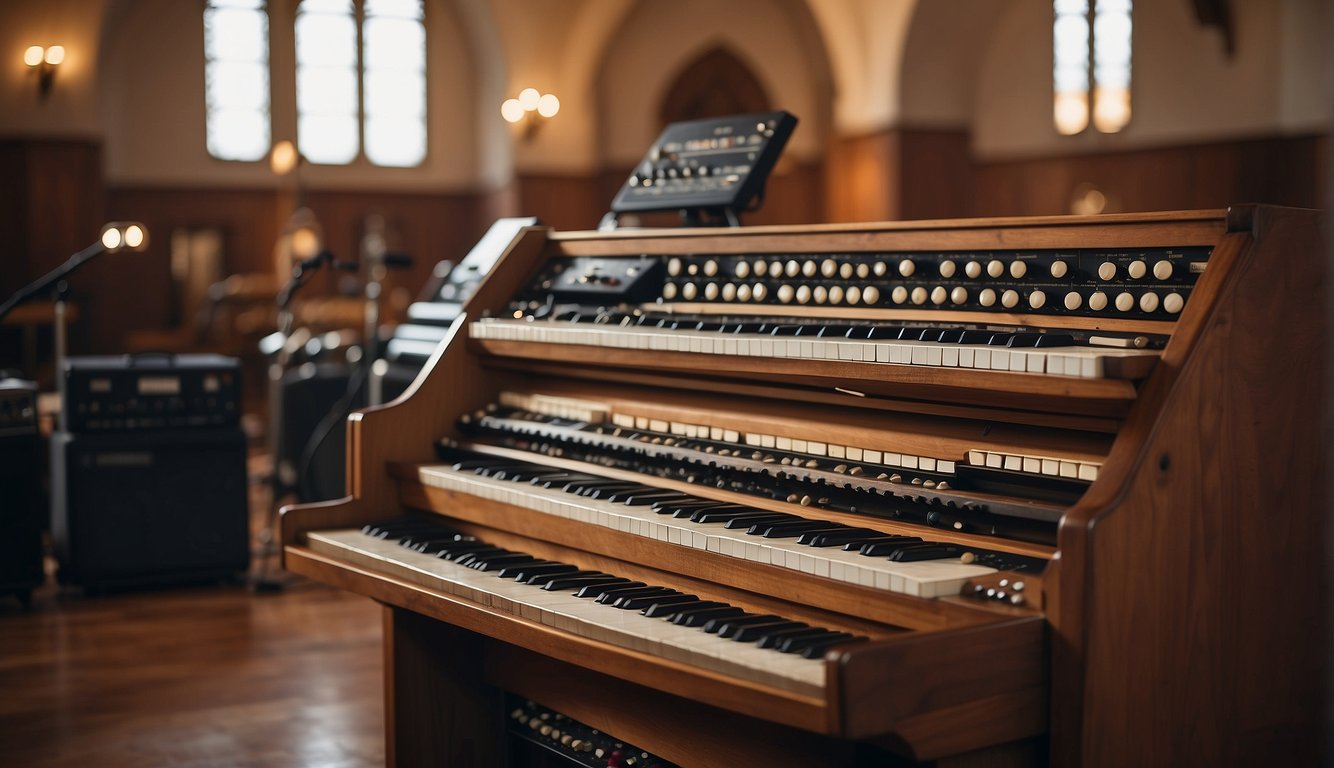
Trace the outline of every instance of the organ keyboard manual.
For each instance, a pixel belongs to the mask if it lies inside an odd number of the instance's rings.
[[[1326,461],[1320,439],[1324,275],[1317,213],[1249,205],[1220,211],[778,227],[568,233],[525,227],[465,304],[406,395],[348,418],[348,497],[282,511],[285,567],[383,603],[388,756],[392,765],[519,765],[518,732],[574,765],[723,765],[1234,764],[1313,761],[1321,748],[1325,640],[1321,561]]]

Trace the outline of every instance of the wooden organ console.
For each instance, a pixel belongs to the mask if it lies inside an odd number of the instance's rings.
[[[384,603],[387,745],[391,765],[505,765],[507,723],[543,724],[579,765],[1149,765],[1308,763],[1321,752],[1325,638],[1321,561],[1326,461],[1320,442],[1322,263],[1318,216],[1310,212],[1245,206],[1224,211],[790,227],[563,233],[526,228],[471,298],[413,387],[399,400],[349,418],[348,498],[283,510],[285,567]],[[609,756],[507,698],[634,744],[634,756]]]

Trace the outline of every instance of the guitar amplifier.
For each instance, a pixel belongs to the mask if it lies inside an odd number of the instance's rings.
[[[42,565],[42,534],[45,524],[40,491],[40,449],[37,416],[37,391],[34,382],[13,378],[0,378],[0,490],[0,569],[0,594],[13,594],[26,604],[30,598],[32,590],[45,580]]]
[[[245,436],[239,425],[240,361],[214,355],[153,356],[71,358],[64,367],[67,423],[51,437],[52,537],[61,582],[81,585],[90,590],[214,580],[242,574],[249,566],[249,531]]]

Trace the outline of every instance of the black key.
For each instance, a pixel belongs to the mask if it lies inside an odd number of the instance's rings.
[[[745,516],[757,514],[755,509],[738,505],[726,505],[718,507],[699,509],[690,516],[690,521],[698,523],[712,523],[725,522]]]
[[[1010,339],[1014,334],[1005,332],[995,332],[987,343],[988,345],[995,346],[1007,346]]]
[[[771,614],[745,614],[741,616],[724,617],[713,619],[706,623],[703,628],[705,632],[718,634],[722,637],[730,637],[739,627],[771,623],[785,620],[778,616]]]
[[[943,329],[938,340],[941,343],[948,343],[952,344],[959,343],[962,337],[963,331],[962,329]]]
[[[574,579],[582,577],[608,576],[602,572],[586,570],[581,570],[567,573],[547,574],[540,574],[532,577],[524,583],[534,586],[543,587],[553,581],[564,579]]]
[[[829,630],[808,627],[804,629],[800,628],[773,631],[763,635],[756,641],[759,648],[776,648],[784,639],[799,637],[815,637],[825,633]]]
[[[681,604],[699,599],[696,595],[678,593],[673,595],[627,597],[621,596],[611,605],[624,610],[642,610],[658,603],[665,604]]]
[[[701,627],[710,620],[721,617],[745,615],[743,609],[732,606],[704,609],[675,614],[669,619],[673,624],[690,627]]]
[[[643,614],[651,618],[660,618],[669,619],[681,612],[692,610],[701,610],[720,607],[730,607],[724,602],[700,600],[692,603],[665,604],[661,605],[655,604],[644,610]]]
[[[514,568],[502,569],[497,575],[502,578],[512,578],[518,575],[524,567],[531,567],[543,565],[565,565],[556,561],[541,559],[536,559],[528,563],[518,564]]]
[[[844,526],[838,529],[809,531],[801,536],[797,543],[815,547],[824,547],[843,546],[854,541],[863,541],[884,536],[881,532],[869,529]]]
[[[784,513],[763,513],[762,515],[753,517],[747,517],[743,516],[735,518],[727,522],[724,527],[728,529],[749,528],[754,525],[761,522],[781,522],[791,520],[797,520],[804,519],[797,516]]]
[[[790,639],[779,645],[779,650],[786,653],[798,653],[806,658],[815,658],[822,657],[827,649],[833,646],[854,640],[856,636],[846,632],[828,632],[821,637],[801,639]]]
[[[771,335],[776,336],[797,336],[801,330],[801,326],[797,325],[775,325],[771,332]]]
[[[687,508],[696,509],[698,508],[725,505],[725,502],[688,497],[678,501],[669,502],[667,501],[657,501],[651,505],[652,510],[661,514],[669,514],[676,509],[681,508]]]
[[[1038,348],[1049,348],[1074,346],[1076,342],[1074,336],[1068,333],[1051,332],[1042,333],[1034,346]]]
[[[874,557],[886,557],[902,546],[921,540],[917,537],[887,537],[881,540],[862,544],[858,551],[863,555]]]
[[[1015,348],[1031,348],[1037,346],[1042,334],[1038,332],[1018,332],[1011,334],[1005,346]]]
[[[964,552],[964,548],[955,545],[924,543],[919,545],[910,545],[900,548],[889,555],[890,561],[903,562],[913,562],[957,558]]]
[[[630,597],[648,596],[671,597],[681,593],[666,587],[647,585],[643,587],[612,588],[597,598],[596,602],[603,604],[613,604],[621,598]]]
[[[851,637],[850,633],[844,633],[825,629],[820,635],[802,636],[792,636],[784,638],[775,645],[776,650],[786,653],[795,653],[814,643],[827,640],[844,634],[844,639]]]
[[[944,329],[934,328],[925,328],[919,337],[921,341],[930,342],[939,342]]]
[[[869,340],[896,340],[901,338],[905,329],[900,326],[872,326],[868,331],[866,337]]]
[[[514,554],[511,550],[491,546],[485,549],[475,550],[460,554],[454,558],[454,562],[460,565],[467,566],[474,562],[484,560],[489,557],[496,557],[505,555]]]
[[[476,541],[474,542],[461,542],[455,545],[446,545],[441,547],[436,557],[456,562],[460,559],[478,552],[498,553],[499,549],[485,542]]]
[[[607,574],[580,576],[576,574],[560,574],[543,585],[542,589],[549,591],[577,590],[587,586],[597,585],[625,581],[624,579]]]
[[[633,493],[626,496],[621,502],[627,506],[634,507],[651,505],[654,501],[680,498],[682,494],[676,491],[662,490],[655,490],[638,493]],[[617,499],[609,499],[614,501]]]
[[[987,345],[996,332],[986,330],[976,329],[966,329],[961,334],[958,343],[969,345]]]
[[[620,581],[586,586],[577,591],[575,596],[581,598],[597,598],[609,592],[620,589],[628,589],[639,588],[647,586],[644,582],[634,581],[627,579],[623,579]]]
[[[822,658],[827,650],[832,646],[848,643],[866,641],[866,637],[848,635],[847,637],[837,636],[828,637],[812,642],[800,651],[800,655],[809,659]],[[848,633],[836,633],[840,636]]]
[[[504,579],[506,571],[516,571],[514,578],[515,582],[524,582],[535,575],[544,574],[575,573],[580,569],[576,565],[562,564],[557,563],[548,565],[527,564],[515,566],[511,568],[502,569],[499,575]]]
[[[515,553],[507,555],[492,557],[487,557],[475,555],[473,561],[467,566],[476,570],[489,572],[505,567],[532,562],[537,558],[521,553]]]
[[[787,630],[798,630],[810,628],[808,624],[795,621],[781,621],[772,623],[743,627],[738,628],[731,638],[736,642],[753,642],[771,633]]]
[[[831,530],[831,524],[826,521],[815,520],[756,525],[746,532],[753,535],[757,527],[761,530],[760,534],[765,538],[796,538],[809,531],[822,530]]]

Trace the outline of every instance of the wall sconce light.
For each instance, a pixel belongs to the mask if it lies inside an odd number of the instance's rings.
[[[58,45],[46,47],[34,45],[26,49],[24,55],[24,62],[38,77],[39,96],[44,99],[48,96],[52,87],[57,68],[65,60],[65,47]]]
[[[525,141],[531,140],[544,120],[555,116],[560,108],[559,99],[553,94],[541,94],[536,88],[524,88],[517,97],[505,100],[501,107],[501,115],[507,122],[515,124],[522,123],[522,136]]]

